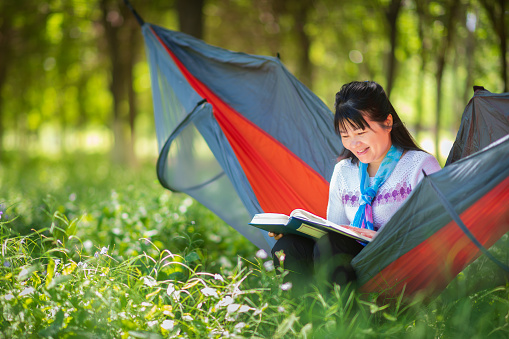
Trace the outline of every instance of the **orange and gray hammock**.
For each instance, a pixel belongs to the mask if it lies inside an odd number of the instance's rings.
[[[269,212],[288,213],[296,208],[302,208],[324,217],[326,212],[329,181],[338,156],[343,148],[333,128],[333,115],[323,102],[291,74],[278,58],[237,53],[209,45],[188,35],[143,22],[138,16],[145,41],[151,76],[156,130],[160,153],[157,165],[158,177],[163,187],[188,194],[204,205],[259,247],[268,251],[273,244],[267,234],[248,225],[254,213]],[[419,291],[430,293],[441,291],[461,271],[484,251],[491,246],[509,230],[509,146],[508,131],[509,93],[495,94],[482,90],[476,92],[466,109],[457,139],[446,168],[424,178],[378,236],[353,261],[362,291],[385,291],[387,295],[413,294]]]

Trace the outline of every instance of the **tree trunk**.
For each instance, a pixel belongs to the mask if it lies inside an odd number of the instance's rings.
[[[179,22],[179,27],[180,31],[193,36],[199,39],[203,39],[203,32],[204,22],[203,9],[205,0],[177,0],[177,7]]]
[[[415,138],[418,140],[418,138],[423,129],[423,122],[424,100],[425,95],[424,88],[425,76],[428,58],[428,52],[430,47],[427,38],[424,33],[428,20],[428,14],[426,8],[426,2],[422,0],[416,0],[416,9],[418,16],[418,33],[421,43],[421,66],[419,71],[416,104]]]
[[[500,24],[499,23],[500,31],[499,35],[501,43],[500,47],[501,49],[500,59],[501,65],[501,74],[504,84],[504,93],[509,91],[508,76],[508,72],[507,49],[507,24],[505,19],[506,9],[506,4],[507,6],[506,0],[499,0],[500,5],[502,10],[498,13]]]
[[[435,154],[438,161],[440,161],[439,142],[440,144],[441,115],[442,87],[443,74],[445,68],[447,53],[452,44],[454,33],[454,26],[459,5],[459,0],[452,0],[449,8],[446,26],[446,35],[442,45],[439,48],[437,60],[436,81],[436,110],[435,133]]]
[[[475,26],[468,26],[472,24],[470,22],[467,26],[467,35],[465,43],[466,47],[466,63],[467,77],[465,82],[465,86],[463,98],[463,102],[466,104],[472,96],[473,92],[474,78],[473,79],[474,71],[474,59],[473,57],[476,45],[475,30]],[[477,9],[475,14],[475,21],[474,25],[476,25],[478,16]]]
[[[137,97],[133,86],[134,80],[133,70],[135,66],[137,57],[137,53],[140,49],[140,28],[134,16],[128,14],[128,18],[126,21],[128,38],[125,40],[128,41],[128,46],[125,47],[129,49],[129,52],[126,56],[126,79],[128,102],[128,119],[130,132],[128,146],[128,155],[130,162],[133,166],[137,165],[137,159],[135,151],[136,137],[136,132],[135,125],[138,112]]]
[[[11,30],[12,28],[11,23],[12,15],[5,15],[3,19],[0,24],[0,46],[2,46],[2,50],[0,53],[0,162],[3,158],[3,149],[4,125],[4,121],[3,106],[5,97],[2,93],[3,88],[6,83],[9,64],[11,53]],[[5,11],[5,3],[0,8]]]
[[[503,92],[508,92],[509,90],[508,80],[507,51],[507,25],[505,21],[506,1],[508,0],[495,0],[491,1],[487,0],[481,0],[481,2],[486,11],[491,22],[494,30],[498,37],[500,41],[500,61],[501,65],[500,74],[504,87]]]
[[[385,90],[388,96],[390,97],[394,81],[396,69],[396,58],[395,53],[397,45],[397,36],[398,32],[397,21],[399,14],[401,8],[402,0],[391,0],[389,7],[385,11],[385,15],[388,25],[389,30],[388,30],[390,45],[390,51],[388,56],[387,79],[387,83],[385,87]]]
[[[114,162],[133,165],[136,163],[133,142],[135,141],[130,138],[128,118],[136,115],[135,111],[135,107],[130,107],[132,100],[129,96],[135,94],[128,89],[132,86],[132,74],[134,46],[130,46],[131,40],[131,23],[135,21],[131,13],[127,13],[127,7],[122,5],[119,9],[117,1],[105,0],[101,0],[100,5],[102,12],[102,23],[104,28],[106,48],[108,52],[109,59],[111,63],[110,67],[111,71],[110,88],[113,99],[113,118],[112,127],[114,135],[114,146],[112,150],[112,158]]]
[[[295,14],[295,21],[294,25],[299,44],[300,53],[298,61],[298,71],[300,75],[300,79],[307,87],[312,88],[313,81],[312,80],[312,65],[310,59],[311,40],[305,30],[305,26],[308,20],[308,15],[312,5],[310,1],[295,2],[297,6]]]
[[[204,0],[177,0],[177,6],[179,22],[179,30],[196,38],[200,39],[204,39],[204,16],[203,14]],[[191,128],[185,128],[179,135],[177,147],[177,166],[175,175],[177,182],[190,182],[188,178],[193,178],[195,177],[194,173],[198,166],[195,164],[195,160],[193,156],[194,144],[196,136],[196,131]]]

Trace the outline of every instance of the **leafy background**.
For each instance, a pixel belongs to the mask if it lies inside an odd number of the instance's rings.
[[[156,180],[155,167],[157,152],[153,122],[149,77],[140,29],[121,1],[105,0],[22,0],[0,2],[0,297],[0,337],[104,337],[141,338],[178,337],[300,337],[304,338],[369,337],[432,337],[507,338],[509,327],[509,292],[506,275],[483,256],[461,273],[439,296],[384,300],[376,294],[362,294],[348,287],[316,288],[301,293],[282,281],[284,274],[273,269],[270,258],[191,198],[164,190]],[[468,0],[361,0],[356,2],[260,0],[131,1],[147,21],[197,36],[214,45],[242,52],[280,56],[285,64],[331,108],[333,96],[342,84],[352,80],[374,79],[390,90],[391,101],[420,143],[444,161],[457,130],[460,117],[476,83],[494,92],[507,91],[506,57],[507,13],[505,1]],[[490,251],[503,262],[509,262],[507,234]]]

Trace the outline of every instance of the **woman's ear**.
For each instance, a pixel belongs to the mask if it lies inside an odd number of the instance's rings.
[[[389,114],[386,119],[385,124],[388,130],[391,131],[392,129],[393,123],[393,119],[392,114]]]

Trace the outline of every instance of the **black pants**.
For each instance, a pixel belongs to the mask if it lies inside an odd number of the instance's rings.
[[[278,240],[272,249],[272,254],[275,266],[277,267],[281,265],[279,258],[276,254],[280,251],[284,251],[284,260],[283,265],[284,269],[290,271],[286,278],[287,281],[291,281],[295,285],[306,285],[314,281],[318,283],[334,283],[342,285],[356,280],[355,271],[351,265],[351,261],[364,247],[355,240],[332,232],[315,241],[311,239],[291,234],[284,235],[282,238]]]

